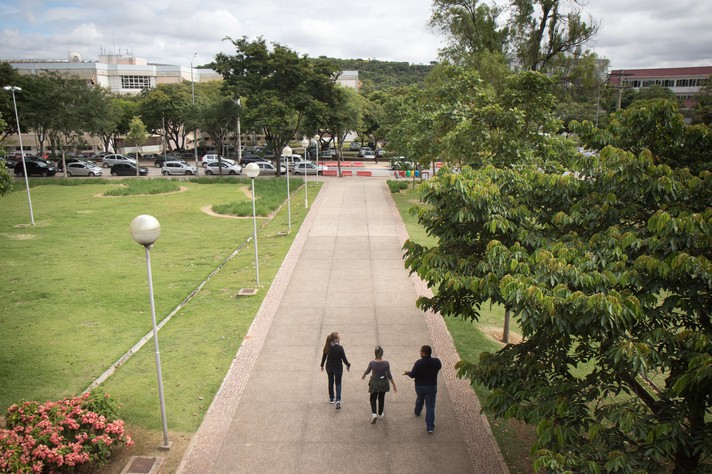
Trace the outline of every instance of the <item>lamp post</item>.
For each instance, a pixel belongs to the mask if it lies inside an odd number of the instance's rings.
[[[16,103],[15,92],[23,90],[19,87],[15,86],[4,86],[3,89],[11,92],[12,95],[17,127],[19,144],[20,144],[22,164],[23,166],[23,173],[25,181],[29,207],[31,220],[31,225],[35,225],[30,191],[27,174],[26,164],[25,160],[24,149],[22,141],[20,125],[18,112]]]
[[[282,151],[281,157],[287,157],[288,159],[285,166],[286,168],[287,195],[288,207],[288,232],[291,233],[291,197],[290,193],[289,172],[289,160],[292,154],[292,148],[288,146],[285,146]],[[277,165],[281,167],[281,163]]]
[[[194,110],[195,108],[195,99],[194,84],[193,61],[197,55],[197,51],[191,60],[190,66],[191,78],[191,88],[192,104]],[[196,176],[199,175],[199,170],[200,166],[198,161],[197,140],[197,127],[194,130],[194,157],[196,165]]]
[[[237,136],[238,158],[238,164],[242,164],[241,135],[241,122],[240,124],[241,104],[240,99],[238,96],[236,103],[238,111],[237,118]]]
[[[158,342],[158,334],[157,330],[150,258],[150,250],[153,245],[160,235],[160,225],[157,219],[149,215],[139,215],[130,223],[130,232],[134,240],[145,247],[151,313],[152,321],[155,357],[157,374],[159,399],[161,412],[163,432],[163,445],[159,447],[162,449],[170,449],[171,445],[168,438],[168,433],[164,397],[159,347]]]
[[[309,140],[304,136],[301,142],[301,144],[304,148],[305,170],[304,177],[305,199],[305,208],[308,208],[308,196],[307,181],[308,169],[306,165],[307,160],[307,149],[309,144]],[[318,158],[317,156],[316,174],[318,175]]]
[[[319,142],[320,138],[318,134],[315,134],[312,140],[315,145],[315,150],[316,154],[315,157],[315,161],[318,169],[319,153]],[[318,171],[315,177],[316,182],[318,183]]]
[[[251,178],[252,188],[252,199],[253,221],[253,236],[255,256],[256,276],[256,284],[258,288],[260,286],[259,273],[258,247],[257,240],[256,218],[254,178],[258,176],[260,172],[260,168],[256,163],[252,162],[247,165],[244,170],[246,175]]]

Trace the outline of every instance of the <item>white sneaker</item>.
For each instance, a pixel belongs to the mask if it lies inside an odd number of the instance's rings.
[[[380,420],[384,420],[383,419],[385,415],[385,413],[380,414],[378,417]]]
[[[377,416],[374,412],[372,415],[371,422],[369,423],[374,424],[375,424],[377,419]]]

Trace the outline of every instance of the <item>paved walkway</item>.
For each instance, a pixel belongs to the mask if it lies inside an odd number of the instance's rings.
[[[381,472],[396,473],[507,473],[506,468],[478,402],[467,382],[455,378],[453,364],[459,359],[441,317],[419,311],[414,304],[418,294],[428,294],[424,284],[409,275],[402,261],[401,243],[408,236],[382,178],[348,178],[328,178],[309,213],[198,432],[193,438],[178,473],[313,473],[329,471],[343,473]],[[402,375],[419,357],[419,347],[429,343],[443,363],[436,408],[436,433],[428,435],[423,420],[412,415],[415,396],[412,379]],[[367,382],[361,379],[377,343],[383,347],[399,390],[386,395],[385,418],[371,426]],[[337,330],[353,370],[344,373],[341,411],[328,403],[327,375],[318,368],[326,335]]]

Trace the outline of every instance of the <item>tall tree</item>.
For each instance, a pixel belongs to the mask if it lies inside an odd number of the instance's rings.
[[[599,23],[590,16],[585,20],[581,17],[581,7],[585,4],[585,0],[511,0],[511,10],[512,14],[510,30],[513,38],[513,48],[522,68],[535,71],[539,70],[546,71],[556,57],[563,54],[570,54],[579,50],[597,34],[599,29]]]
[[[186,134],[188,129],[185,125],[194,112],[192,104],[193,96],[190,83],[185,81],[179,84],[159,84],[156,88],[144,90],[141,95],[139,114],[146,125],[151,132],[164,131],[169,145],[174,149],[184,149]],[[196,101],[200,102],[199,88],[196,88]]]
[[[136,160],[136,176],[140,176],[140,162],[139,158],[142,147],[148,139],[148,132],[146,127],[140,117],[134,115],[129,124],[129,131],[126,137],[127,141],[137,147],[137,150],[135,154]]]
[[[652,102],[614,118],[608,130],[589,130],[585,140],[596,134],[636,152],[606,146],[598,157],[554,152],[567,147],[564,143],[542,150],[571,172],[540,164],[492,165],[445,174],[425,183],[418,220],[439,243],[429,248],[406,242],[406,265],[437,291],[434,297],[418,299],[418,306],[448,315],[477,319],[481,303],[491,300],[505,302],[521,326],[525,340],[474,361],[459,362],[459,373],[492,389],[484,404],[494,416],[514,417],[537,426],[535,471],[554,472],[688,472],[708,468],[712,449],[712,424],[707,415],[712,407],[712,330],[712,175],[699,165],[700,147],[708,135],[698,127],[680,128],[681,116],[670,117],[664,103]],[[632,137],[643,132],[650,145]],[[523,97],[520,91],[503,103]],[[492,108],[488,106],[480,111],[484,118]],[[666,148],[659,142],[673,140]]]
[[[503,13],[503,8],[494,3],[486,4],[478,0],[434,0],[432,4],[432,11],[429,23],[432,28],[444,34],[447,39],[447,46],[440,51],[440,55],[458,64],[468,61],[468,58],[484,53],[505,53],[509,34],[507,27],[499,25],[499,16]]]
[[[306,114],[322,112],[329,89],[334,87],[337,72],[336,67],[325,62],[312,62],[288,48],[277,43],[273,43],[270,48],[262,37],[252,41],[244,37],[240,39],[225,38],[233,43],[236,49],[236,55],[217,54],[215,61],[215,69],[223,75],[226,89],[234,97],[245,97],[244,112],[245,122],[255,130],[260,130],[265,136],[268,146],[278,161],[282,150],[302,127]]]

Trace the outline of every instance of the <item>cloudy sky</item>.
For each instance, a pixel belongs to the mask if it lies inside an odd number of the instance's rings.
[[[219,52],[232,53],[231,43],[222,40],[227,36],[255,38],[262,35],[268,42],[278,42],[311,57],[363,58],[426,64],[436,59],[442,38],[427,28],[432,0],[204,0],[200,1],[168,0],[125,1],[121,0],[3,0],[0,4],[0,59],[64,59],[75,50],[86,60],[96,60],[101,53],[131,53],[150,62],[188,66],[196,53],[195,65],[207,63]],[[613,69],[712,65],[712,0],[586,0],[585,12],[601,22],[601,30],[591,47],[601,56],[609,59]]]

